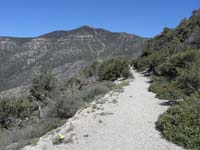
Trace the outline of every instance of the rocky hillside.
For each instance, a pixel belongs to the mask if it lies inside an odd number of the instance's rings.
[[[89,63],[97,59],[103,59],[111,57],[120,56],[125,56],[138,57],[146,42],[146,39],[139,37],[135,35],[131,35],[126,33],[115,33],[102,29],[95,29],[87,26],[83,26],[77,29],[69,31],[57,31],[46,34],[38,37],[32,38],[24,38],[4,37],[0,37],[0,91],[16,87],[20,85],[25,85],[30,82],[33,72],[42,69],[42,70],[46,69],[51,70],[59,77],[64,78],[68,78],[72,76]]]

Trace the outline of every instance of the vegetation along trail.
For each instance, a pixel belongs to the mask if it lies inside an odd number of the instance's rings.
[[[160,134],[155,128],[155,123],[157,120],[158,116],[167,110],[168,106],[161,105],[162,102],[166,102],[155,98],[155,94],[148,91],[149,83],[149,78],[145,77],[141,74],[137,73],[133,71],[134,79],[129,80],[129,85],[125,87],[123,92],[111,92],[106,95],[98,100],[92,103],[88,108],[78,111],[75,116],[67,121],[66,124],[45,136],[41,137],[37,145],[33,146],[28,146],[23,149],[26,150],[69,150],[134,150],[182,150],[182,148],[175,145],[169,142],[162,138]],[[56,138],[59,134],[63,135],[63,138],[65,138],[62,143],[56,144],[54,143]]]

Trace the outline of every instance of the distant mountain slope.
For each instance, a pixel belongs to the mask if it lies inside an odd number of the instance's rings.
[[[4,37],[0,37],[0,90],[3,90],[19,86],[25,84],[29,83],[32,75],[33,71],[39,69],[49,69],[51,70],[60,77],[65,78],[69,78],[77,72],[87,64],[97,59],[103,59],[111,57],[120,56],[128,56],[137,58],[140,54],[146,42],[146,39],[133,35],[125,33],[115,33],[102,29],[95,29],[87,26],[83,26],[77,29],[69,31],[57,31],[53,32],[34,38],[24,38]]]

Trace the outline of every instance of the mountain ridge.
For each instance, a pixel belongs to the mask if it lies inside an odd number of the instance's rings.
[[[33,39],[43,37],[47,35],[59,32],[62,33],[63,31],[63,35],[65,33],[67,33],[79,30],[86,30],[84,29],[95,30],[104,31],[112,33],[121,33],[134,36],[143,38],[147,39],[149,38],[145,37],[134,34],[129,33],[124,31],[125,32],[113,31],[115,32],[106,29],[97,27],[98,28],[87,25],[83,25],[81,26],[80,26],[74,29],[59,29],[52,31],[42,34],[41,34],[37,36],[1,36],[0,34],[0,39],[2,38],[17,39]]]
[[[137,58],[140,54],[143,48],[146,43],[147,39],[134,35],[126,33],[118,33],[109,31],[102,29],[97,29],[87,26],[83,26],[73,30],[66,31],[62,30],[55,31],[36,37],[21,38],[13,37],[0,37],[0,75],[1,79],[0,80],[2,84],[0,87],[1,90],[4,90],[16,87],[30,83],[32,74],[36,70],[52,70],[58,77],[63,78],[70,78],[75,74],[81,69],[89,63],[94,61],[97,59],[104,59],[112,57],[127,56]]]

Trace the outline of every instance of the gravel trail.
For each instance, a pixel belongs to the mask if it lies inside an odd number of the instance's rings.
[[[140,74],[133,71],[135,79],[129,81],[129,85],[125,87],[123,92],[119,93],[115,92],[111,92],[107,94],[102,98],[91,104],[88,108],[78,111],[75,116],[67,121],[65,125],[53,131],[48,135],[41,138],[36,146],[28,146],[23,149],[26,150],[183,150],[183,148],[177,146],[169,142],[162,138],[160,134],[155,128],[155,123],[159,115],[163,113],[169,107],[160,105],[163,101],[155,98],[155,94],[148,91],[149,83],[148,84],[149,79]],[[64,143],[57,145],[53,145],[52,142],[59,133],[65,135],[65,139]]]

